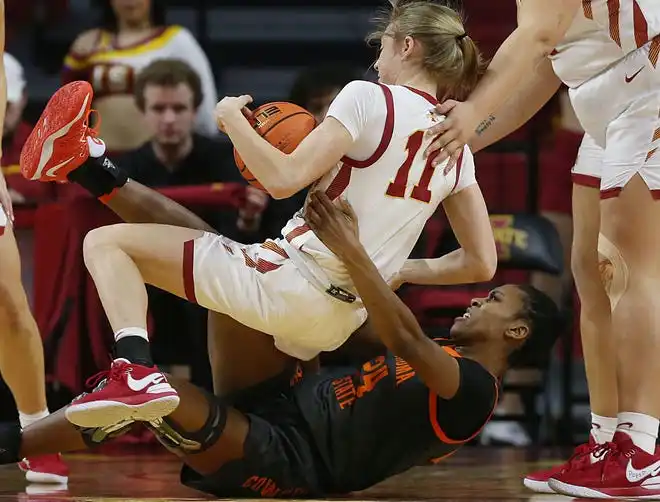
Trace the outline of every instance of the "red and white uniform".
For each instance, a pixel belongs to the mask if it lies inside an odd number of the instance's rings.
[[[564,39],[551,56],[555,72],[567,84],[574,109],[586,133],[577,163],[573,170],[574,182],[588,186],[600,187],[603,198],[617,195],[634,174],[639,173],[652,191],[660,190],[660,154],[655,153],[660,144],[660,69],[658,63],[660,52],[660,3],[656,0],[583,0],[582,5]]]
[[[343,195],[357,213],[361,241],[386,281],[398,272],[414,246],[427,220],[445,198],[476,182],[472,153],[466,148],[456,169],[445,176],[441,165],[434,170],[422,153],[431,140],[424,137],[424,133],[438,118],[431,113],[437,101],[432,96],[400,86],[387,86],[356,80],[345,87],[331,105],[327,115],[342,123],[354,139],[351,149],[339,165],[317,182],[316,187],[325,190],[333,200]],[[186,253],[189,273],[186,288],[189,297],[209,309],[229,314],[241,323],[273,335],[278,349],[302,359],[310,359],[322,351],[330,351],[339,347],[366,318],[366,311],[358,299],[350,304],[325,292],[333,286],[354,292],[350,279],[340,260],[327,249],[307,226],[299,211],[283,229],[283,239],[245,247],[218,236],[207,234],[194,242]]]

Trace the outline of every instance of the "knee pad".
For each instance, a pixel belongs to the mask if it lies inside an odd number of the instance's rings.
[[[167,417],[144,424],[156,437],[166,449],[179,456],[184,456],[204,452],[216,443],[224,431],[227,419],[227,408],[219,402],[217,397],[205,393],[209,406],[209,415],[206,422],[202,428],[195,432],[185,431],[179,424]]]
[[[613,311],[627,289],[629,281],[629,269],[619,249],[608,239],[600,232],[598,242],[599,264],[599,268],[603,284],[610,300],[611,310]]]

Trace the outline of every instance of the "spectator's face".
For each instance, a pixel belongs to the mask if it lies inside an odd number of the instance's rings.
[[[339,93],[341,89],[337,88],[331,90],[327,93],[312,97],[306,105],[305,108],[314,115],[317,124],[320,124],[324,120],[330,105]]]
[[[151,0],[111,0],[112,7],[118,19],[120,19],[124,22],[130,24],[134,24],[142,22],[149,19],[151,7]]]
[[[174,146],[180,144],[192,135],[193,128],[196,115],[194,107],[194,98],[192,90],[186,84],[179,84],[174,87],[155,85],[146,85],[144,92],[144,100],[145,106],[144,113],[146,120],[155,141],[164,146]]]

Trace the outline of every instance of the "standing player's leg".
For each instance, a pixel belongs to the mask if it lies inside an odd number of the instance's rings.
[[[600,177],[604,152],[588,135],[584,137],[573,172],[573,238],[571,254],[571,266],[577,291],[581,300],[580,328],[592,416],[592,427],[588,445],[580,445],[571,459],[573,468],[588,464],[592,458],[590,453],[593,448],[612,440],[615,431],[618,405],[615,364],[617,347],[610,326],[610,305],[602,280],[599,264],[600,260],[598,250],[600,218],[598,209],[600,201]],[[564,470],[568,465],[562,464],[549,469],[531,473],[524,478],[524,485],[534,491],[544,493],[554,493],[548,484],[550,479]]]
[[[44,362],[42,341],[35,321],[32,315],[21,280],[20,257],[12,229],[8,225],[0,237],[0,315],[0,373],[10,389],[17,405],[21,426],[26,427],[39,420],[48,416],[44,377]],[[35,482],[62,483],[67,481],[68,471],[58,454],[49,456],[32,458],[21,463],[21,468],[26,471],[28,481]]]
[[[569,496],[598,497],[652,498],[660,496],[657,467],[660,463],[660,456],[655,453],[660,413],[660,400],[655,383],[660,376],[660,360],[657,355],[660,344],[660,298],[657,293],[660,286],[660,205],[655,198],[660,188],[660,159],[656,150],[660,136],[660,95],[656,81],[651,92],[628,105],[623,113],[608,125],[601,188],[601,239],[599,248],[606,277],[605,285],[611,306],[611,331],[617,342],[616,359],[618,399],[617,429],[608,455],[606,470],[596,466],[576,474],[565,473],[549,483],[556,490]]]

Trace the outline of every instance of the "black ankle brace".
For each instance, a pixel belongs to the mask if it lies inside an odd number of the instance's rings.
[[[125,422],[102,428],[83,428],[78,426],[74,426],[80,433],[86,445],[90,448],[96,447],[111,439],[118,437],[130,431],[135,422],[130,420]]]
[[[104,203],[107,199],[107,197],[127,183],[129,179],[126,173],[119,168],[105,155],[97,158],[91,157],[77,169],[68,174],[69,181],[76,183],[80,185],[97,198],[101,198]]]
[[[21,459],[20,450],[22,438],[22,434],[20,424],[16,423],[12,423],[10,424],[0,424],[0,464],[13,464],[19,462]]]
[[[157,421],[145,422],[145,425],[168,450],[179,456],[204,452],[216,443],[224,431],[227,419],[227,408],[219,402],[217,397],[206,394],[209,405],[209,415],[205,424],[199,431],[193,432],[186,431],[174,421],[166,417]]]

